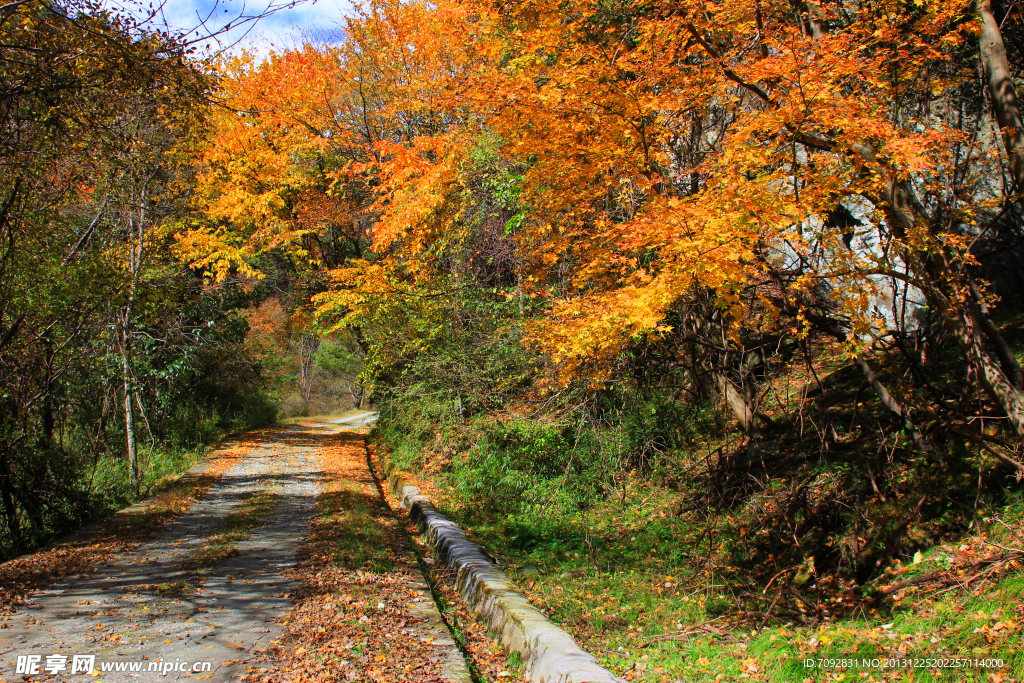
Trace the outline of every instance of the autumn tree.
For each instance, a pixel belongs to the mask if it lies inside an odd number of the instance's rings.
[[[960,347],[977,379],[1019,435],[1023,427],[1017,364],[987,316],[974,256],[989,235],[1014,219],[1012,181],[998,188],[1003,171],[994,140],[976,132],[983,122],[985,94],[971,87],[975,18],[969,2],[909,6],[896,2],[854,10],[825,4],[812,16],[783,3],[731,3],[715,5],[582,6],[570,17],[556,4],[525,2],[504,5],[505,19],[493,18],[494,38],[467,93],[514,158],[529,162],[524,184],[535,222],[519,238],[534,259],[533,280],[554,285],[560,295],[549,316],[536,327],[535,339],[559,366],[564,380],[581,375],[599,380],[638,335],[672,337],[676,324],[706,349],[718,337],[725,357],[740,363],[745,328],[797,325],[797,338],[813,328],[844,340],[855,357],[871,338],[916,323],[906,318],[906,300],[935,312]],[[982,46],[995,108],[1013,111],[1012,83],[990,27]],[[750,427],[755,408],[729,375],[739,371],[713,357],[705,363],[720,391]],[[706,289],[714,293],[717,314],[693,307]],[[551,282],[552,263],[565,263],[569,274]],[[1015,143],[1004,135],[1011,177]],[[894,413],[904,409],[880,392]],[[923,93],[908,100],[900,92]]]
[[[231,403],[221,398],[243,384],[258,397],[258,370],[239,355],[237,307],[225,290],[213,291],[169,257],[170,224],[190,211],[191,145],[202,135],[210,78],[202,63],[194,62],[188,40],[91,3],[54,4],[42,1],[9,3],[0,9],[0,182],[3,246],[0,256],[0,401],[0,499],[4,521],[3,553],[17,552],[135,495],[147,463],[137,444],[144,439],[152,448],[198,440],[211,401],[223,409]],[[213,361],[223,365],[224,388],[216,399],[203,392],[201,377]],[[124,490],[96,477],[98,467],[127,471]],[[196,391],[180,395],[186,384]]]
[[[572,420],[574,445],[591,432],[594,460],[629,422],[644,435],[620,439],[619,475],[682,442],[683,422],[712,404],[725,407],[738,431],[734,447],[718,449],[715,479],[707,484],[726,508],[758,487],[750,473],[814,481],[834,453],[866,442],[890,453],[890,463],[851,457],[847,491],[900,488],[889,517],[913,519],[942,504],[934,492],[910,497],[898,466],[941,476],[954,496],[971,458],[983,459],[994,472],[1021,476],[1022,372],[998,319],[1015,304],[1021,240],[1019,106],[1013,78],[1021,63],[1020,19],[987,2],[792,3],[788,2],[565,3],[523,0],[499,3],[374,2],[349,19],[340,41],[222,63],[222,98],[202,161],[204,216],[176,236],[179,253],[214,279],[256,273],[269,258],[302,273],[289,320],[308,322],[315,307],[318,334],[349,335],[377,398],[458,431],[478,419],[504,435],[508,419]],[[857,574],[868,576],[899,546],[887,536],[852,552]],[[305,335],[299,380],[314,376],[321,339]],[[860,422],[864,391],[873,398],[878,435]],[[799,533],[778,542],[776,559],[802,552]],[[779,383],[801,377],[796,410]],[[389,412],[394,434],[416,426]],[[830,483],[834,517],[845,502]],[[855,381],[852,398],[832,389]],[[617,473],[604,485],[618,495]]]

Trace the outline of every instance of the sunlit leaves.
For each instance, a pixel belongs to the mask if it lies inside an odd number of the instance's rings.
[[[556,361],[562,381],[597,371],[639,335],[663,333],[667,314],[694,292],[713,290],[732,327],[771,324],[780,304],[800,292],[826,293],[856,333],[885,328],[874,309],[879,274],[906,271],[903,255],[943,246],[961,254],[963,243],[915,225],[891,230],[884,211],[893,183],[911,179],[928,202],[945,201],[951,151],[967,139],[941,116],[906,117],[899,104],[910,89],[945,93],[968,77],[953,60],[973,32],[967,2],[904,4],[890,0],[854,12],[826,6],[817,36],[787,3],[753,0],[725,3],[577,4],[570,14],[560,2],[524,0],[503,5],[499,14],[477,3],[373,2],[348,22],[345,42],[278,53],[261,65],[244,56],[224,66],[224,90],[229,98],[207,156],[208,217],[228,228],[188,233],[195,264],[218,270],[243,261],[245,253],[287,244],[315,263],[304,235],[357,216],[372,223],[369,252],[331,272],[336,291],[320,296],[321,313],[336,322],[379,320],[392,301],[442,290],[444,255],[465,238],[471,201],[466,191],[467,165],[477,139],[496,139],[501,157],[523,169],[513,202],[520,214],[508,236],[521,258],[519,296],[543,291],[548,313],[530,325],[529,339]],[[866,236],[853,248],[851,229],[828,218],[839,207],[855,211]],[[989,199],[979,196],[950,209],[966,224]],[[786,292],[764,286],[770,272],[793,273]],[[975,169],[993,161],[977,153]]]

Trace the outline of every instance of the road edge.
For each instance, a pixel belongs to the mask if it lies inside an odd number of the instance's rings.
[[[409,485],[390,459],[378,451],[386,480],[408,515],[453,574],[456,588],[473,611],[483,618],[504,645],[521,656],[531,683],[622,683],[622,679],[598,664],[597,659],[578,645],[570,634],[554,624],[524,597],[512,589],[504,573],[493,565],[479,546],[468,538],[460,526],[440,513],[416,487]]]
[[[246,432],[227,438],[187,470],[177,475],[162,489],[126,507],[111,512],[63,535],[57,537],[42,545],[0,562],[0,571],[33,556],[56,550],[82,548],[90,545],[104,534],[113,532],[136,515],[145,514],[162,496],[177,489],[187,489],[193,481],[202,477],[231,450],[231,444],[235,443],[247,435],[264,431],[271,428],[263,428]],[[213,474],[210,485],[214,483],[221,473]],[[178,511],[175,516],[185,511]]]

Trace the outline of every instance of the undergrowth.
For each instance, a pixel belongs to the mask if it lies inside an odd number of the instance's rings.
[[[707,402],[684,402],[672,394],[608,388],[586,403],[568,392],[554,408],[481,412],[465,416],[445,396],[389,394],[373,437],[399,467],[418,475],[433,498],[493,554],[521,589],[616,672],[629,679],[705,681],[750,678],[783,681],[828,680],[844,675],[888,680],[913,673],[913,680],[1019,680],[1024,671],[1020,650],[1024,501],[1011,469],[965,442],[947,439],[940,452],[914,449],[907,429],[897,430],[862,378],[835,349],[821,347],[812,371],[796,367],[774,377],[764,409],[773,425],[753,438],[738,430],[725,409]],[[885,660],[951,658],[958,668],[885,669]],[[822,666],[817,659],[854,659],[868,666]],[[1002,666],[974,666],[976,660],[994,660]]]

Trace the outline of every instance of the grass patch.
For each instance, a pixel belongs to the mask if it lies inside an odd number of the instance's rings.
[[[351,432],[332,437],[334,441],[324,450],[325,467],[329,475],[323,482],[323,490],[316,503],[317,513],[311,523],[309,552],[329,559],[335,568],[346,571],[360,571],[382,574],[395,569],[395,557],[403,554],[402,543],[396,535],[394,519],[367,477],[364,458],[365,448],[363,436]]]
[[[1024,659],[1019,646],[1024,620],[1024,582],[1019,563],[1002,566],[984,582],[938,594],[935,585],[919,591],[912,588],[874,606],[860,599],[861,609],[836,614],[817,624],[798,615],[776,613],[763,625],[736,607],[745,603],[730,569],[705,562],[722,541],[721,531],[679,512],[678,498],[671,489],[652,486],[634,474],[624,485],[624,500],[607,499],[580,510],[552,506],[545,510],[532,509],[504,516],[482,515],[449,496],[447,510],[468,526],[467,530],[493,554],[516,586],[608,668],[628,680],[704,682],[747,679],[786,682],[841,680],[842,675],[887,680],[944,681],[1017,681],[1024,673]],[[917,564],[894,561],[883,573],[888,585],[947,567],[955,577],[958,568],[1019,541],[1022,520],[1017,506],[1009,507],[1000,523],[990,516],[984,532],[953,545],[939,545],[921,554]],[[962,660],[956,669],[884,667],[886,661],[933,659]],[[840,660],[857,658],[856,666],[821,666],[817,660]],[[784,584],[776,583],[762,594],[770,602]],[[1001,666],[981,666],[977,660],[1001,660]],[[814,593],[813,578],[801,594]]]
[[[394,568],[394,550],[391,546],[393,531],[383,524],[381,518],[382,510],[368,501],[366,495],[349,481],[322,495],[320,507],[323,513],[317,520],[317,524],[328,525],[338,530],[330,536],[326,549],[337,567],[352,570],[360,570],[377,574],[388,572]]]

